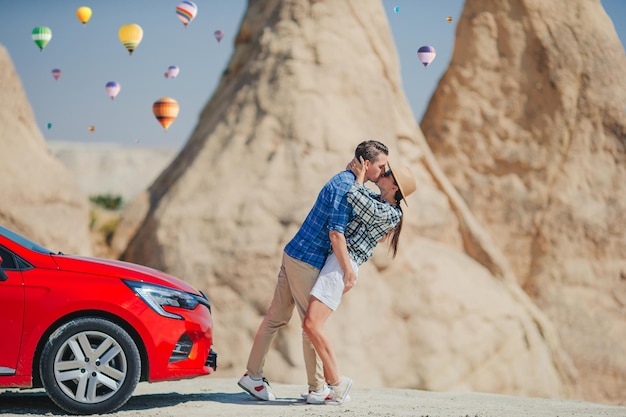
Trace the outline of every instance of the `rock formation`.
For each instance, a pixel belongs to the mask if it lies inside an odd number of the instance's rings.
[[[453,58],[432,99],[421,124],[425,136],[443,170],[477,218],[503,250],[519,282],[556,325],[564,347],[579,372],[580,397],[587,400],[623,403],[626,390],[626,356],[622,354],[626,332],[626,191],[626,57],[611,21],[598,1],[579,0],[546,2],[538,0],[467,0],[458,28]],[[483,264],[479,254],[471,255]]]
[[[0,160],[2,164],[2,174],[0,178],[0,187],[2,194],[0,201],[0,224],[5,226],[55,251],[85,255],[91,255],[91,245],[88,234],[89,220],[89,207],[87,198],[80,190],[73,176],[48,150],[43,137],[36,124],[33,113],[13,64],[5,48],[0,44],[0,120]]]
[[[418,177],[419,189],[409,200],[399,256],[393,262],[384,247],[377,248],[376,256],[361,268],[359,282],[329,321],[327,329],[336,346],[342,371],[354,377],[358,386],[384,386],[447,390],[474,390],[536,396],[567,396],[573,373],[552,326],[521,289],[505,257],[478,222],[437,165],[413,117],[402,89],[396,52],[381,3],[376,0],[251,0],[237,37],[235,51],[214,94],[203,111],[194,133],[178,156],[133,206],[134,221],[128,222],[125,236],[130,242],[122,258],[163,269],[186,280],[205,291],[214,302],[215,348],[220,355],[220,375],[239,376],[243,373],[253,337],[272,296],[283,247],[301,224],[323,183],[346,165],[359,141],[375,138],[386,142],[391,150],[391,161],[410,165]],[[265,375],[271,380],[305,384],[298,317],[278,337],[266,363]],[[479,262],[463,252],[468,241],[481,258]]]

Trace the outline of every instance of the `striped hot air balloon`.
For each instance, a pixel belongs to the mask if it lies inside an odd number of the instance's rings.
[[[168,97],[164,97],[159,99],[154,102],[152,107],[153,113],[156,118],[163,127],[166,133],[169,127],[177,117],[179,112],[179,105],[177,101]]]
[[[113,100],[115,99],[115,98],[119,93],[121,89],[121,86],[118,82],[114,81],[110,81],[106,83],[105,88],[106,91],[108,96]]]
[[[120,41],[129,52],[129,55],[131,55],[141,41],[143,36],[143,30],[139,25],[135,24],[128,24],[120,27],[118,34]]]
[[[169,66],[167,72],[166,70],[165,77],[168,78],[172,78],[172,79],[177,77],[180,71],[180,70],[177,66],[171,65],[173,66]]]
[[[424,66],[425,67],[427,67],[434,59],[436,55],[436,52],[434,47],[430,46],[423,46],[418,49],[417,53],[418,57]]]
[[[62,71],[60,69],[56,68],[52,70],[51,73],[54,79],[57,80],[59,79],[62,73]]]
[[[184,25],[186,27],[195,17],[197,13],[197,8],[196,4],[190,1],[183,1],[177,5],[176,9],[176,13],[179,19]]]
[[[44,47],[48,44],[52,36],[52,32],[50,28],[43,26],[36,26],[32,31],[32,38],[35,43],[40,49],[42,51]]]

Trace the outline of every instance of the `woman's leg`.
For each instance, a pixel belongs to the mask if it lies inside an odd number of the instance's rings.
[[[329,340],[323,332],[323,326],[333,310],[327,306],[315,297],[311,296],[310,300],[303,323],[303,330],[308,336],[316,351],[323,363],[324,375],[326,382],[330,384],[339,380],[341,376],[338,369],[336,357]]]

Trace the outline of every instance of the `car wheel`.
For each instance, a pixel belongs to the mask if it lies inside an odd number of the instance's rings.
[[[68,412],[76,414],[98,414],[110,412],[125,404],[132,394],[139,380],[141,369],[140,357],[136,344],[126,331],[119,326],[105,319],[93,317],[86,317],[72,320],[57,329],[45,344],[40,361],[40,374],[43,385],[48,395],[59,407]]]

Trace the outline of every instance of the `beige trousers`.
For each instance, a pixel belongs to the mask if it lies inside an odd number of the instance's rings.
[[[309,304],[310,292],[319,274],[319,269],[290,257],[283,252],[282,264],[279,272],[274,294],[271,304],[256,334],[250,354],[247,366],[248,373],[253,377],[258,378],[263,377],[263,369],[266,357],[275,335],[279,328],[286,326],[292,315],[295,306],[302,322]],[[302,336],[303,355],[307,374],[307,381],[310,390],[320,390],[325,383],[322,364],[304,330]]]

